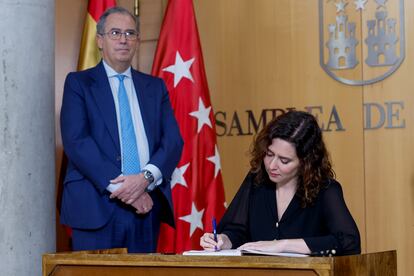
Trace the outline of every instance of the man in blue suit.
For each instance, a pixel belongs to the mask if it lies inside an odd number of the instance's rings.
[[[130,12],[118,6],[106,11],[101,17],[97,26],[97,43],[104,59],[95,67],[84,71],[69,73],[65,82],[61,116],[61,130],[64,149],[69,161],[64,184],[61,211],[61,223],[72,227],[73,250],[87,250],[122,247],[127,247],[129,252],[155,252],[161,220],[174,225],[171,197],[170,178],[180,158],[183,142],[171,106],[166,88],[162,80],[139,72],[131,68],[131,63],[138,44],[138,31],[136,19]]]

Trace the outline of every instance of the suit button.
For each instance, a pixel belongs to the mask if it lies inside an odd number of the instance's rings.
[[[121,156],[117,156],[116,159],[117,161],[121,161]]]

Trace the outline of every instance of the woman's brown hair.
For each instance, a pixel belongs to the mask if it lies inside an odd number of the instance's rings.
[[[312,203],[322,187],[326,183],[328,179],[335,178],[335,174],[332,168],[329,156],[324,143],[321,130],[314,116],[306,112],[300,111],[290,111],[277,117],[267,124],[258,134],[255,138],[250,151],[251,157],[250,163],[251,167],[251,172],[256,173],[255,183],[259,185],[264,182],[269,180],[267,173],[265,170],[263,162],[267,149],[271,144],[273,139],[278,138],[291,143],[295,147],[297,155],[300,161],[300,167],[298,173],[298,188],[297,193],[301,198],[303,208]]]

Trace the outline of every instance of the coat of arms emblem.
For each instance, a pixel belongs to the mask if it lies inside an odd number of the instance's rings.
[[[320,63],[325,72],[337,81],[351,85],[362,85],[371,84],[382,80],[389,76],[398,69],[405,57],[404,10],[404,0],[319,0],[319,7]]]

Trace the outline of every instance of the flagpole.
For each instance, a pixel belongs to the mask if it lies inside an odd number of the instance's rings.
[[[139,12],[139,0],[134,0],[134,6],[133,10],[134,16],[135,16],[138,23],[137,26],[137,30],[139,34],[140,39],[141,37],[140,31]],[[136,57],[134,61],[133,67],[138,69],[140,68],[139,59],[139,53],[140,51],[138,50],[135,55]],[[139,43],[138,47],[140,47],[141,44]]]
[[[134,0],[134,14],[137,18],[139,15],[139,0]]]

